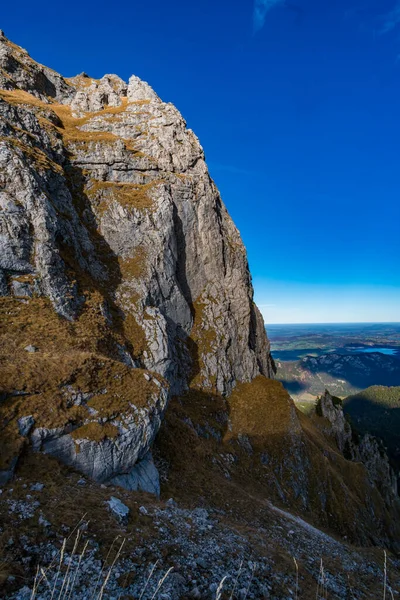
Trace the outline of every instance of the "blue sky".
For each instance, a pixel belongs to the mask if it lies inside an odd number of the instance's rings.
[[[133,72],[150,83],[164,100],[174,102],[201,140],[211,172],[247,246],[257,299],[267,323],[301,322],[400,321],[400,117],[400,0],[254,0],[208,0],[192,3],[183,0],[142,2],[122,0],[116,5],[71,1],[61,10],[46,0],[33,3],[22,0],[2,6],[0,26],[9,38],[28,49],[34,58],[69,77],[83,70],[96,77],[115,72],[126,80]]]

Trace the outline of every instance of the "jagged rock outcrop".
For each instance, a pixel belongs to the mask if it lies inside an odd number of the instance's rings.
[[[369,434],[365,434],[361,439],[355,449],[355,460],[360,460],[366,467],[371,481],[376,484],[388,505],[393,504],[395,497],[397,500],[398,491],[397,477],[391,466],[385,449],[381,441],[375,437]]]
[[[398,494],[396,476],[390,465],[388,456],[381,441],[368,433],[360,437],[353,431],[344,414],[341,400],[334,397],[326,390],[324,395],[319,398],[316,411],[329,422],[329,426],[325,429],[326,436],[333,436],[339,449],[345,457],[364,464],[372,484],[377,486],[388,505],[393,503]]]
[[[0,89],[9,90],[21,89],[30,93],[45,102],[49,102],[49,98],[56,98],[64,100],[72,99],[74,95],[73,91],[66,83],[64,79],[51,69],[39,64],[30,57],[27,51],[13,43],[5,37],[4,32],[0,29]]]
[[[351,427],[344,414],[341,401],[339,398],[333,397],[327,389],[324,394],[318,399],[317,408],[317,413],[329,422],[326,432],[327,435],[333,435],[339,449],[342,453],[347,453],[347,455],[352,455],[351,451],[352,437],[353,435]]]
[[[146,455],[158,429],[169,395],[184,391],[191,385],[228,395],[239,381],[250,381],[259,374],[273,375],[263,320],[253,302],[253,293],[245,250],[206,167],[202,146],[175,107],[162,101],[148,84],[133,75],[127,84],[114,74],[95,81],[84,73],[68,80],[33,61],[25,51],[12,43],[0,34],[0,287],[4,333],[1,372],[3,438],[8,442],[3,468],[5,479],[11,475],[16,458],[27,441],[100,481],[138,479],[130,475],[136,462]],[[117,389],[122,378],[134,378],[142,370],[138,405],[135,379],[131,388]],[[28,434],[21,433],[15,423],[29,416],[34,420]],[[77,386],[76,379],[88,361],[92,366],[91,376]],[[37,409],[45,400],[49,403],[44,412]],[[24,350],[34,346],[35,352]]]

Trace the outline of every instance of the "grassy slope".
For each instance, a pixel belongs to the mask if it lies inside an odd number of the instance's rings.
[[[312,521],[319,526],[324,526],[355,541],[368,544],[379,530],[383,531],[392,520],[384,507],[377,490],[369,486],[364,466],[345,460],[332,443],[322,433],[323,427],[319,427],[307,417],[297,412],[289,396],[280,383],[260,377],[250,383],[238,385],[231,397],[227,399],[193,390],[183,397],[173,399],[167,411],[164,423],[156,441],[156,455],[162,457],[169,467],[163,492],[183,503],[196,505],[200,498],[206,498],[208,503],[223,510],[229,503],[242,514],[248,514],[250,520],[256,498],[261,502],[268,499]],[[375,514],[381,517],[372,524],[368,506],[374,506]]]

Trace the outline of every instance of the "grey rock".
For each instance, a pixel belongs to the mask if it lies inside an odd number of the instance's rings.
[[[318,408],[322,417],[326,418],[329,423],[329,428],[327,433],[333,434],[339,449],[342,453],[347,448],[348,450],[352,437],[352,432],[350,424],[346,420],[341,402],[339,399],[334,399],[329,392],[326,390],[324,395],[318,400]]]
[[[151,453],[149,451],[144,458],[138,461],[130,472],[126,474],[121,474],[107,481],[111,485],[116,485],[132,491],[144,491],[156,495],[158,498],[160,494],[160,485],[159,474],[153,460]]]
[[[210,567],[209,566],[206,560],[202,557],[201,557],[196,560],[197,565],[203,569],[206,570]]]
[[[215,582],[214,582],[209,585],[209,591],[213,594],[215,594],[218,588],[218,584]]]
[[[3,296],[7,296],[9,295],[9,291],[7,277],[5,272],[0,268],[0,295]]]
[[[209,515],[208,511],[206,509],[202,508],[197,508],[192,511],[192,516],[196,518],[197,520],[201,521],[205,521],[208,519]]]
[[[136,75],[132,75],[129,80],[127,91],[128,101],[135,102],[143,100],[150,100],[161,101],[157,95],[147,82],[141,81]]]
[[[77,91],[71,103],[71,108],[76,115],[81,115],[87,112],[97,112],[102,110],[107,107],[116,107],[121,105],[121,98],[127,94],[128,85],[115,75],[106,75],[98,81],[81,74],[74,78],[70,79],[70,83],[76,87]],[[84,81],[82,86],[82,78]]]
[[[253,293],[245,251],[238,232],[232,222],[208,173],[201,145],[174,106],[162,102],[148,84],[132,75],[128,85],[115,75],[107,75],[98,81],[81,76],[71,79],[67,85],[59,75],[53,74],[58,83],[54,92],[59,101],[68,103],[76,114],[93,114],[81,128],[90,135],[110,134],[115,136],[115,144],[99,143],[82,146],[71,141],[66,149],[57,132],[51,140],[29,107],[18,108],[3,102],[0,109],[8,122],[18,122],[20,128],[35,136],[41,150],[55,163],[65,165],[65,151],[74,156],[73,169],[85,169],[87,181],[100,182],[98,193],[87,196],[88,208],[98,225],[101,236],[112,252],[123,261],[132,261],[140,248],[146,247],[146,257],[140,277],[125,277],[115,292],[115,301],[124,314],[134,316],[145,331],[148,347],[144,360],[145,366],[164,375],[177,390],[187,388],[191,370],[199,368],[199,386],[214,387],[220,392],[229,393],[237,381],[248,381],[260,373],[273,376],[268,346],[261,315],[253,303]],[[3,202],[7,204],[1,255],[3,269],[34,273],[42,294],[50,298],[59,314],[73,319],[82,302],[73,279],[69,277],[58,246],[60,238],[67,243],[79,267],[98,280],[104,279],[106,270],[91,241],[86,225],[77,213],[68,184],[62,174],[54,171],[37,178],[35,165],[26,161],[15,146],[2,141],[0,155],[5,175],[5,188]],[[148,206],[121,204],[116,194],[101,185],[105,182],[116,186],[147,185]],[[185,346],[189,336],[193,336],[193,326],[198,334],[198,365],[193,365],[193,357]],[[104,113],[107,109],[121,107],[124,100],[127,106],[115,119]],[[43,71],[24,53],[23,59],[32,71]],[[20,87],[30,92],[32,87],[21,75]],[[35,264],[31,264],[31,249],[35,247]],[[135,145],[135,153],[126,149],[126,143]],[[16,135],[4,125],[4,135]],[[99,202],[103,202],[104,210],[98,211]],[[7,56],[12,52],[5,42]]]
[[[144,506],[140,506],[139,508],[139,512],[143,515],[145,516],[148,515],[148,511]]]
[[[14,279],[11,283],[12,290],[12,294],[17,297],[32,297],[32,287],[29,283],[18,281],[20,280]]]
[[[28,436],[31,430],[35,423],[35,421],[34,416],[30,415],[28,416],[20,417],[18,420],[18,427],[20,435],[25,437]]]
[[[36,346],[32,345],[29,345],[25,347],[24,350],[29,353],[34,353],[38,351],[38,348]]]
[[[51,524],[48,520],[47,521],[41,513],[38,520],[39,525],[43,526],[43,527],[47,528],[51,526]]]
[[[13,477],[14,473],[18,460],[18,456],[15,456],[11,461],[9,466],[8,469],[0,470],[0,485],[4,485],[10,481]]]
[[[40,483],[35,483],[30,486],[30,490],[33,491],[42,491],[44,488],[45,487],[44,484]]]
[[[377,486],[385,500],[387,505],[391,507],[398,496],[398,480],[396,475],[390,464],[388,456],[384,447],[382,441],[367,433],[361,439],[358,444],[354,444],[353,449],[354,459],[360,461],[365,465],[371,481]]]
[[[32,435],[32,443],[36,451],[42,451],[55,457],[64,463],[80,471],[84,474],[101,483],[114,481],[115,477],[122,476],[118,484],[124,487],[135,486],[139,489],[143,486],[153,493],[159,493],[158,473],[150,458],[145,459],[144,464],[133,471],[138,460],[148,452],[161,423],[162,416],[167,404],[168,396],[168,390],[163,387],[158,389],[158,393],[149,398],[147,406],[139,409],[132,404],[126,412],[121,411],[112,422],[118,433],[116,439],[105,438],[101,441],[96,441],[82,437],[73,436],[63,428],[51,430],[44,428],[36,428]]]
[[[28,600],[31,598],[32,594],[32,593],[31,589],[27,586],[23,586],[18,592],[17,597],[16,595],[16,600]]]
[[[7,90],[20,89],[24,90],[41,99],[45,102],[49,102],[48,97],[55,98],[61,101],[72,99],[74,91],[58,73],[33,61],[24,49],[9,42],[4,33],[0,37],[0,87]]]
[[[107,503],[110,510],[120,523],[126,523],[128,519],[129,513],[129,508],[124,504],[117,498],[112,496],[110,500]]]

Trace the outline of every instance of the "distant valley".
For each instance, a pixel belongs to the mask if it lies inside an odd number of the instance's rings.
[[[400,386],[400,324],[352,324],[330,325],[269,325],[268,331],[271,342],[272,353],[277,367],[277,376],[296,401],[312,401],[328,388],[331,393],[342,398],[359,392],[368,387],[376,385],[387,386]]]
[[[276,325],[267,327],[271,343],[272,352],[277,368],[277,377],[288,391],[301,411],[311,416],[316,413],[317,399],[328,389],[331,394],[342,399],[344,412],[354,431],[360,436],[369,433],[381,439],[388,454],[392,466],[397,474],[400,470],[400,324],[346,324],[342,325]]]

